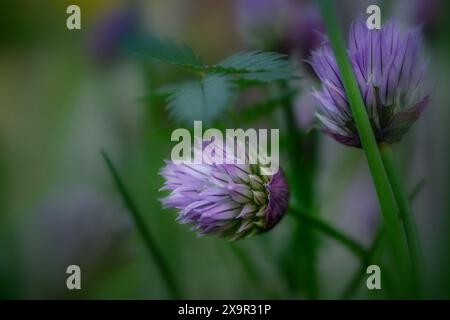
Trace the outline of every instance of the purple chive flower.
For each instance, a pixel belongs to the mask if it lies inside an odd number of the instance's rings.
[[[88,42],[88,46],[89,52],[95,61],[101,63],[109,63],[117,58],[122,48],[126,41],[138,32],[138,16],[137,9],[133,6],[128,6],[113,10],[100,19],[89,35]]]
[[[391,21],[387,23],[379,30],[369,30],[363,20],[357,20],[351,27],[348,52],[353,68],[377,141],[391,143],[398,142],[416,120],[429,102],[429,95],[423,94],[422,90],[426,64],[419,57],[421,40],[417,29],[402,34],[397,23]],[[322,91],[313,91],[313,96],[318,100],[319,106],[316,115],[325,133],[332,137],[339,142],[350,146],[361,147],[360,141],[351,112],[337,64],[329,43],[325,42],[320,48],[313,52],[310,62],[314,70],[322,82]]]
[[[413,12],[413,21],[418,24],[422,24],[424,29],[425,34],[431,34],[435,32],[439,26],[440,23],[445,15],[446,10],[443,4],[442,0],[415,0],[412,6]]]
[[[298,54],[300,58],[304,59],[309,55],[311,51],[319,47],[323,41],[323,33],[325,32],[325,28],[319,10],[313,1],[299,1],[293,6],[286,32],[283,42],[287,52],[294,52]]]
[[[166,165],[160,173],[166,180],[161,190],[170,190],[170,195],[161,200],[165,208],[175,208],[179,210],[178,221],[184,224],[191,224],[200,235],[212,233],[235,240],[245,238],[271,229],[279,222],[287,209],[289,197],[289,189],[284,175],[280,169],[273,175],[261,175],[262,165],[228,164],[176,164],[171,161],[166,161]]]

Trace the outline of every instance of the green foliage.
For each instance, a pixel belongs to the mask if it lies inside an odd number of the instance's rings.
[[[178,284],[162,252],[163,252],[157,244],[153,236],[147,227],[142,215],[121,178],[114,164],[105,151],[101,150],[101,154],[112,177],[115,183],[119,193],[125,205],[133,219],[137,230],[140,234],[149,254],[149,256],[153,258],[171,294],[174,299],[181,299],[181,292]]]
[[[190,47],[184,44],[178,44],[168,39],[162,39],[151,36],[141,36],[131,40],[127,45],[128,49],[137,54],[145,57],[149,57],[160,60],[167,63],[187,68],[196,71],[201,70],[205,67],[200,56],[195,53]]]
[[[228,105],[233,94],[232,88],[232,84],[226,76],[212,74],[205,76],[202,80],[190,82],[182,85],[168,98],[168,108],[170,113],[176,120],[190,124],[195,120],[201,120],[207,123],[210,123],[217,118]]]
[[[129,49],[140,55],[157,59],[173,65],[179,66],[194,72],[202,78],[197,81],[192,81],[184,84],[166,86],[164,90],[157,90],[144,99],[154,101],[164,99],[168,102],[168,109],[172,117],[179,122],[190,124],[195,120],[201,120],[209,124],[218,118],[230,103],[230,101],[239,91],[255,85],[268,84],[275,81],[290,79],[294,77],[293,67],[288,59],[284,55],[274,52],[253,51],[236,53],[216,64],[205,65],[200,57],[189,46],[177,44],[170,40],[162,40],[152,36],[134,38],[128,45]],[[271,101],[268,109],[274,105],[279,103]]]
[[[293,70],[290,62],[284,55],[274,52],[252,51],[236,53],[225,59],[216,65],[208,66],[208,70],[212,72],[237,75],[241,79],[249,81],[261,82],[265,83],[277,80],[285,80],[293,77]]]

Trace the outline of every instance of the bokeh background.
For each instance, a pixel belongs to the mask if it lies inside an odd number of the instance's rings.
[[[208,62],[215,62],[235,52],[248,49],[274,50],[287,54],[298,63],[302,78],[299,84],[295,110],[297,126],[304,132],[314,131],[314,102],[307,94],[317,82],[306,63],[309,51],[319,44],[323,30],[319,12],[312,1],[278,0],[241,1],[179,0],[117,1],[8,0],[0,2],[0,298],[17,298],[162,299],[171,297],[154,262],[145,247],[102,159],[100,151],[105,149],[116,164],[148,227],[181,287],[182,297],[197,299],[225,298],[305,298],[309,295],[296,275],[301,246],[295,241],[296,229],[292,218],[287,217],[270,232],[231,245],[227,240],[210,237],[197,237],[188,227],[175,222],[176,212],[162,209],[159,199],[165,194],[158,191],[163,183],[158,171],[170,155],[172,130],[181,126],[169,117],[163,102],[143,99],[162,86],[185,79],[187,73],[156,61],[139,59],[122,51],[121,45],[136,32],[144,32],[188,43]],[[382,9],[382,21],[394,17],[407,26],[424,25],[424,54],[429,61],[430,87],[433,93],[430,106],[394,151],[408,190],[423,181],[423,187],[413,204],[425,256],[427,298],[450,298],[450,236],[449,157],[450,55],[448,1],[427,0],[371,1],[339,1],[337,13],[345,35],[352,20],[364,15],[368,4],[378,4]],[[314,197],[321,218],[368,246],[372,241],[380,221],[378,204],[364,157],[360,150],[344,147],[317,133],[317,155],[315,159]],[[337,298],[358,269],[360,264],[345,248],[318,233],[318,247],[315,262],[320,298]],[[69,291],[65,288],[66,266],[75,263],[82,268],[82,291]],[[69,31],[66,27],[66,9],[69,4],[80,5],[82,13],[82,31]],[[360,287],[352,298],[379,297]],[[242,99],[252,99],[263,93],[249,92]],[[286,128],[282,122],[279,126],[281,135]],[[269,118],[278,119],[277,110]],[[248,263],[242,263],[242,252]]]

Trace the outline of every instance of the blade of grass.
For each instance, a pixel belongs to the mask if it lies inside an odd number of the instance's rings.
[[[261,292],[270,299],[277,299],[278,295],[274,292],[267,290],[263,285],[262,277],[253,262],[242,248],[234,243],[230,242],[229,245],[231,249],[237,258],[240,262],[245,272],[250,280],[257,290]]]
[[[341,299],[348,299],[352,297],[358,288],[366,274],[367,267],[375,261],[379,260],[380,254],[381,256],[383,246],[385,245],[386,237],[385,229],[381,227],[375,238],[370,249],[369,248],[368,254],[364,258],[358,271],[355,275],[351,280],[344,290],[341,296]]]
[[[413,202],[421,191],[425,185],[426,184],[426,180],[424,178],[417,183],[411,191],[409,197],[411,202]]]
[[[119,192],[126,207],[127,207],[133,218],[138,231],[140,234],[146,246],[148,253],[154,260],[160,273],[166,284],[171,295],[175,299],[180,299],[181,297],[180,291],[174,277],[169,268],[168,264],[153,238],[142,217],[138,209],[127,190],[109,156],[104,151],[100,151],[113,178]]]
[[[385,169],[375,137],[354,75],[339,27],[330,0],[318,0],[328,34],[339,68],[341,76],[350,105],[352,113],[371,173],[386,226],[392,258],[398,267],[397,274],[401,284],[402,289],[409,289],[409,281],[410,269],[408,263],[407,250],[402,231],[402,227],[400,222],[397,205],[389,179]]]
[[[325,234],[332,238],[343,245],[359,258],[363,259],[367,256],[368,252],[363,246],[340,231],[318,218],[317,217],[302,213],[297,210],[293,208],[289,208],[289,211],[293,212],[292,216],[295,216],[300,222],[305,224],[312,228]]]
[[[422,277],[422,256],[418,233],[414,217],[410,203],[400,179],[394,163],[391,147],[386,144],[382,144],[380,147],[382,159],[388,175],[397,202],[399,207],[400,214],[403,224],[406,238],[411,259],[415,284],[420,292]]]
[[[288,133],[287,138],[287,143],[289,159],[290,171],[292,177],[291,184],[291,188],[295,204],[301,212],[313,212],[313,184],[311,180],[312,176],[313,168],[309,166],[306,160],[306,155],[302,155],[301,151],[303,140],[296,124],[295,119],[292,100],[292,96],[286,96],[283,105],[284,116]],[[315,266],[317,241],[314,234],[307,228],[303,228],[303,225],[299,225],[295,232],[295,237],[293,245],[298,246],[298,260],[294,260],[299,266],[299,281],[304,287],[308,298],[313,299],[318,298],[318,278]],[[285,81],[280,81],[279,86],[282,95],[290,92],[289,84]]]
[[[386,231],[384,227],[381,227],[378,232],[366,257],[363,261],[358,271],[354,276],[346,287],[341,295],[341,299],[348,299],[353,296],[366,275],[366,270],[368,266],[374,262],[379,260],[384,245],[386,240]],[[425,184],[425,180],[420,180],[416,185],[411,191],[409,196],[409,200],[413,203]]]

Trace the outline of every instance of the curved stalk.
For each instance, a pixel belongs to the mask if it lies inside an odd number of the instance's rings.
[[[411,206],[407,195],[401,182],[393,160],[392,151],[390,146],[386,144],[382,144],[380,147],[381,154],[386,171],[390,180],[391,184],[399,209],[400,214],[403,224],[413,269],[416,285],[420,287],[421,271],[421,252],[419,238],[415,221]]]
[[[322,13],[328,34],[337,62],[356,126],[367,160],[371,173],[386,226],[389,243],[392,251],[392,257],[399,268],[398,272],[400,276],[409,273],[409,269],[406,248],[402,232],[402,228],[398,214],[398,208],[388,176],[384,167],[378,146],[355,78],[338,24],[334,15],[334,11],[329,0],[318,0],[319,5]],[[404,278],[402,282],[405,288],[408,286],[407,282]]]
[[[382,226],[379,230],[372,244],[367,257],[363,261],[358,271],[354,276],[349,283],[345,288],[341,296],[342,299],[348,299],[352,297],[358,288],[363,279],[366,274],[366,269],[368,265],[378,260],[381,256],[382,250],[385,245],[386,239],[386,235],[385,228]],[[412,204],[422,189],[425,182],[424,180],[420,180],[409,193],[408,199]]]
[[[139,212],[137,207],[131,197],[128,193],[114,165],[106,153],[103,150],[101,153],[107,165],[125,205],[131,213],[138,231],[141,235],[144,242],[149,253],[153,258],[160,272],[162,277],[165,281],[171,295],[175,299],[181,299],[180,290],[175,280],[175,278],[171,272],[163,255],[153,238]]]
[[[302,213],[297,210],[293,208],[288,208],[299,221],[304,223],[329,236],[337,241],[343,245],[347,248],[358,257],[364,260],[368,254],[368,251],[361,245],[357,242],[346,235],[342,232],[336,229],[322,220],[318,218],[311,215]]]
[[[251,259],[241,247],[230,241],[229,246],[241,264],[242,267],[256,289],[264,294],[267,298],[272,299],[279,299],[278,294],[272,290],[267,289],[264,285],[263,278],[258,269]]]
[[[285,95],[290,91],[287,81],[280,81],[280,86],[281,94],[286,96],[283,108],[288,133],[287,138],[287,142],[290,170],[293,178],[290,183],[293,197],[296,204],[301,212],[313,212],[313,192],[312,175],[313,169],[306,160],[306,158],[300,155],[303,142],[304,142],[295,122],[292,100],[292,96]],[[316,239],[309,229],[299,225],[295,232],[295,236],[294,245],[299,247],[298,260],[298,265],[300,281],[304,286],[309,299],[317,299],[319,295],[318,284],[318,278],[315,266],[316,258]]]
[[[358,271],[352,278],[348,285],[345,288],[341,296],[341,299],[350,299],[357,290],[366,274],[367,267],[374,262],[378,261],[382,251],[386,239],[385,234],[385,229],[381,228],[377,234],[368,253],[364,258]]]

